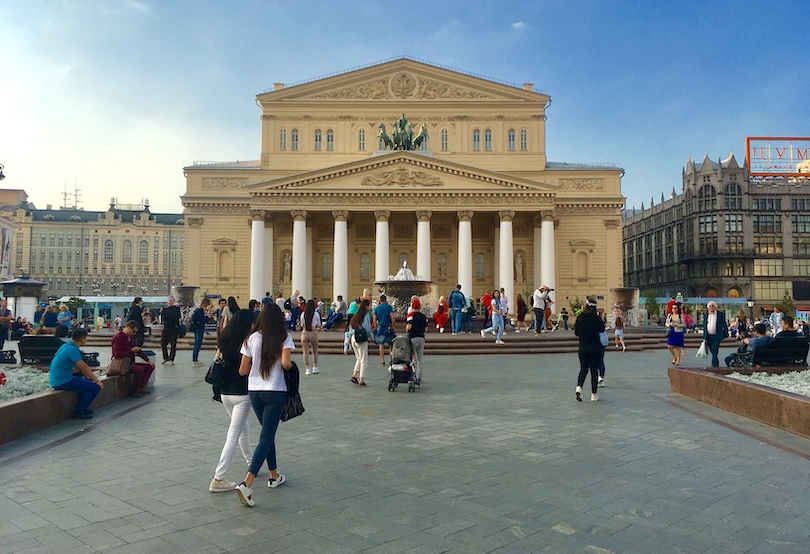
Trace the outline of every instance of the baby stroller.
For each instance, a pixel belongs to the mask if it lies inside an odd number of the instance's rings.
[[[417,377],[417,362],[413,359],[414,349],[411,341],[409,337],[404,335],[398,335],[392,340],[390,352],[390,363],[389,368],[390,378],[388,390],[394,392],[400,383],[407,383],[409,392],[415,392],[417,386],[421,386]]]

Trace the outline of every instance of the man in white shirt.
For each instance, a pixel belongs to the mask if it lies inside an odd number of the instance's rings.
[[[535,335],[539,335],[545,331],[545,320],[544,316],[545,312],[545,301],[543,298],[543,294],[544,286],[539,286],[534,292],[532,296],[532,307],[534,315],[535,331]]]
[[[716,302],[710,301],[707,305],[708,312],[705,318],[704,334],[703,339],[706,343],[712,355],[711,367],[719,367],[719,358],[718,356],[720,343],[728,336],[728,328],[724,313],[718,311]]]
[[[771,330],[774,337],[782,331],[782,323],[784,315],[778,306],[775,306],[772,314],[770,315],[769,320],[771,326]]]

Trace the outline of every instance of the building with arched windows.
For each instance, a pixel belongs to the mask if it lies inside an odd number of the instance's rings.
[[[760,178],[749,175],[748,169],[731,154],[726,160],[712,161],[706,156],[700,164],[689,160],[682,174],[682,193],[678,196],[673,189],[671,196],[638,211],[628,210],[623,221],[624,280],[626,285],[638,287],[659,297],[670,297],[680,292],[686,297],[725,297],[753,299],[757,307],[770,307],[782,300],[786,292],[806,306],[810,301],[810,179],[793,176]]]
[[[261,110],[261,150],[259,160],[244,162],[198,162],[185,168],[187,187],[184,197],[186,238],[184,281],[212,293],[244,299],[263,297],[266,291],[289,293],[297,288],[306,298],[352,298],[395,273],[405,260],[417,275],[436,282],[445,294],[459,282],[466,293],[480,297],[487,288],[504,287],[511,298],[544,283],[554,287],[559,304],[591,294],[607,297],[609,289],[621,285],[621,169],[611,164],[554,163],[546,160],[546,110],[551,98],[528,85],[511,85],[409,59],[403,58],[288,86],[280,83],[256,98]],[[405,115],[417,134],[424,124],[429,136],[416,150],[386,150],[380,135],[381,123],[392,133],[392,123]]]

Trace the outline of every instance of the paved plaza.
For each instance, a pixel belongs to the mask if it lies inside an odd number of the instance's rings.
[[[0,552],[214,553],[218,552],[435,553],[523,552],[650,553],[810,552],[810,441],[671,393],[666,375],[669,353],[662,351],[607,354],[607,385],[596,402],[573,400],[578,363],[574,355],[428,357],[423,390],[411,394],[403,387],[388,393],[386,374],[376,355],[370,357],[369,387],[360,389],[349,382],[353,356],[322,356],[319,375],[301,378],[305,415],[282,425],[277,437],[279,468],[289,481],[275,490],[266,488],[266,467],[254,485],[255,508],[242,507],[236,493],[210,494],[207,489],[227,431],[228,417],[203,380],[204,368],[191,368],[190,352],[179,352],[177,366],[159,366],[155,394],[138,400],[127,399],[97,410],[94,421],[71,421],[0,448]],[[228,473],[229,480],[240,481],[246,468],[238,453]],[[251,418],[253,442],[258,438],[259,425]]]

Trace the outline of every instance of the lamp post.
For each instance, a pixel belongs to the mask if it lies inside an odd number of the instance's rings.
[[[114,296],[118,295],[117,294],[117,290],[120,286],[120,284],[116,282],[111,283],[111,287],[113,291]]]
[[[753,314],[754,300],[752,299],[748,299],[747,302],[747,306],[749,307],[750,315],[753,324]]]

